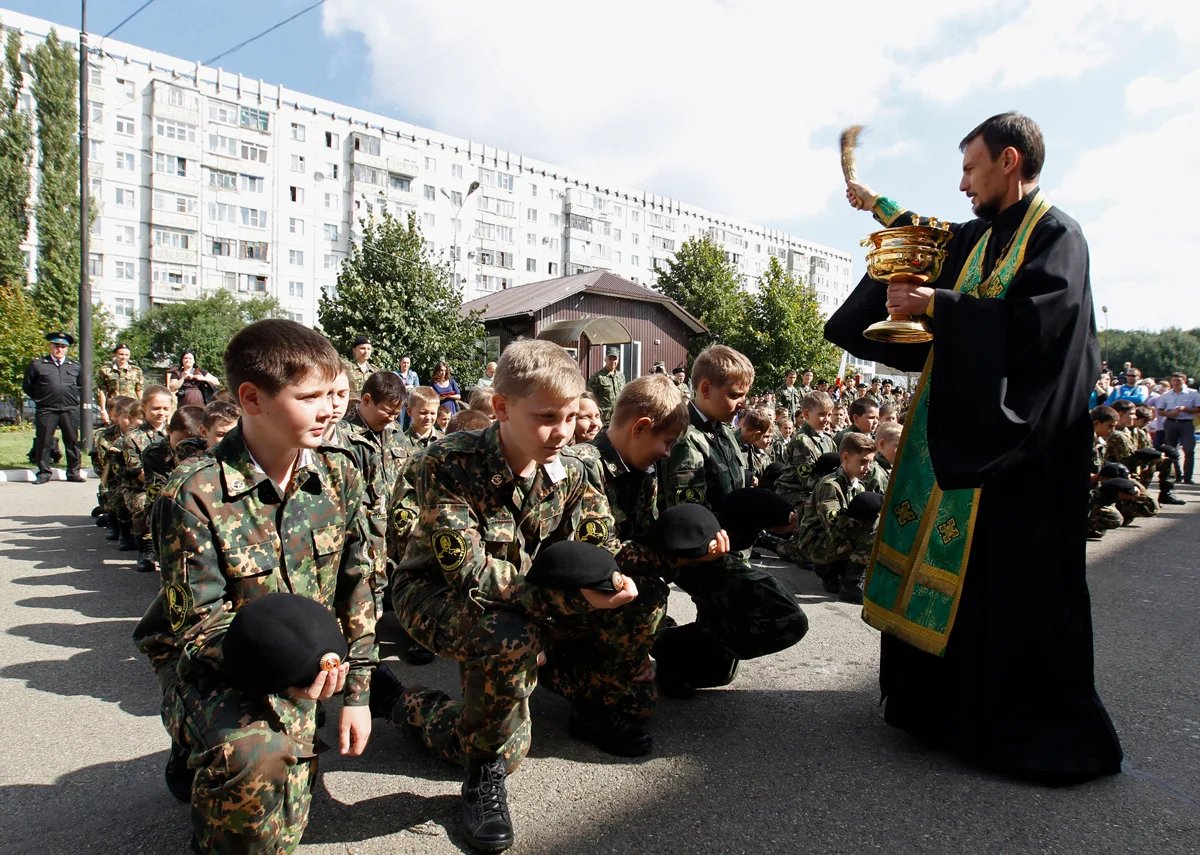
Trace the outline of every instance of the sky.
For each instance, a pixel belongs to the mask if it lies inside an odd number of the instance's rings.
[[[920,212],[956,221],[970,217],[969,203],[959,191],[961,137],[987,116],[1015,108],[1039,121],[1046,139],[1047,159],[1040,184],[1052,202],[1080,222],[1089,241],[1098,328],[1200,328],[1200,284],[1187,260],[1200,238],[1200,17],[1189,0],[1131,4],[1128,0],[1014,0],[1006,5],[972,0],[927,0],[917,6],[892,2],[786,3],[775,0],[610,0],[603,4],[406,0],[328,0],[320,7],[217,63],[228,70],[558,164],[615,185],[646,190],[850,251],[862,273],[860,241],[876,224],[846,205],[837,152],[838,131],[848,124],[865,124],[857,165],[860,181]],[[156,0],[114,38],[202,62],[309,5],[312,0]],[[0,0],[6,8],[78,27],[79,3],[63,0]],[[88,30],[103,35],[139,5],[142,0],[91,0]]]

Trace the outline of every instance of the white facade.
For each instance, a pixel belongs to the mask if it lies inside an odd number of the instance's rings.
[[[112,40],[105,40],[103,53],[92,56],[89,99],[89,169],[96,215],[91,242],[92,292],[122,323],[154,304],[194,298],[223,289],[241,296],[274,295],[295,320],[314,325],[319,293],[336,285],[337,269],[368,207],[402,216],[414,211],[430,246],[451,264],[466,301],[498,289],[599,268],[647,285],[684,240],[705,234],[722,244],[751,288],[772,257],[815,287],[826,314],[842,302],[852,286],[851,255],[771,229],[738,222],[673,199],[618,187],[533,159]],[[12,12],[0,12],[5,26],[22,32],[29,48],[55,28],[61,40],[78,42],[78,31]],[[31,269],[37,253],[31,231]],[[467,196],[473,181],[481,187]]]

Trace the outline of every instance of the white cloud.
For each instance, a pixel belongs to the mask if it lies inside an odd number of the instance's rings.
[[[1125,89],[1125,102],[1128,109],[1135,115],[1142,115],[1160,109],[1200,102],[1200,69],[1177,80],[1169,81],[1159,77],[1145,76],[1132,81]]]

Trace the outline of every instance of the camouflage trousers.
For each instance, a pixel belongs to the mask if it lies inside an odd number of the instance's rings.
[[[439,655],[458,660],[463,699],[455,700],[439,690],[409,691],[392,712],[392,721],[401,728],[415,730],[433,755],[463,766],[468,759],[503,758],[510,772],[515,770],[528,752],[531,736],[529,698],[539,682],[538,653],[546,653],[546,683],[570,702],[582,708],[615,708],[641,717],[649,714],[658,698],[653,682],[633,682],[645,663],[666,606],[668,587],[659,579],[638,579],[639,597],[622,608],[559,616],[551,622],[535,621],[515,610],[485,607],[463,598],[442,583],[398,577],[392,599],[401,625],[413,639]]]
[[[1113,506],[1103,506],[1093,503],[1089,509],[1088,522],[1088,535],[1094,537],[1101,537],[1105,531],[1118,528],[1123,525],[1123,518],[1120,512]]]
[[[201,687],[179,680],[170,698],[164,696],[163,719],[176,743],[190,748],[189,766],[195,770],[190,813],[195,847],[205,853],[291,853],[297,848],[307,824],[312,791],[316,780],[316,702],[295,701],[278,696],[252,697],[223,684]]]
[[[1137,518],[1148,518],[1157,515],[1159,508],[1158,503],[1150,495],[1141,495],[1137,498],[1129,500],[1119,499],[1115,505],[1123,520],[1123,524],[1128,524]]]
[[[117,507],[117,515],[121,522],[131,524],[135,538],[140,541],[148,541],[151,535],[149,524],[149,507],[147,499],[147,494],[140,484],[121,483],[115,490],[114,502]]]
[[[688,682],[695,688],[724,685],[731,681],[739,660],[756,658],[786,649],[801,640],[808,630],[808,622],[793,593],[766,571],[732,559],[696,565],[680,573],[676,582],[696,603],[697,617],[694,623],[665,630],[654,646],[655,655],[688,673]]]

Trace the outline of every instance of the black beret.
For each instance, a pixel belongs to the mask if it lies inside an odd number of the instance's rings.
[[[1099,477],[1107,479],[1110,478],[1127,478],[1129,475],[1129,470],[1125,465],[1115,462],[1107,462],[1099,470]]]
[[[769,464],[765,469],[759,479],[760,486],[771,489],[778,479],[784,472],[786,468],[782,462],[776,461]]]
[[[667,508],[651,526],[646,537],[647,545],[669,558],[699,559],[707,554],[709,544],[722,528],[721,524],[709,509],[699,504],[685,503]]]
[[[329,654],[335,654],[339,665],[347,656],[348,648],[339,623],[333,612],[316,600],[289,593],[272,593],[251,601],[238,610],[225,635],[223,643],[224,672],[232,684],[245,691],[264,694],[280,693],[291,687],[306,687],[314,681],[322,668],[327,668],[331,660],[324,659]]]
[[[1150,462],[1154,462],[1160,460],[1163,453],[1156,449],[1147,447],[1138,449],[1134,451],[1132,456],[1139,461]]]
[[[1118,498],[1118,494],[1123,492],[1134,493],[1140,493],[1139,485],[1130,479],[1124,478],[1112,478],[1101,484],[1097,491],[1101,505],[1112,505]]]
[[[541,550],[534,559],[525,578],[531,583],[544,587],[559,589],[572,589],[587,588],[610,593],[617,591],[622,578],[617,564],[612,554],[603,548],[578,540],[568,540],[555,543]]]
[[[1177,446],[1170,445],[1165,445],[1159,450],[1170,460],[1175,461],[1179,461],[1180,457],[1180,452]]]
[[[358,336],[354,338],[352,343],[352,347],[356,347],[365,344],[369,344],[371,343],[369,338],[365,336]]]
[[[839,452],[825,452],[817,459],[812,468],[812,478],[816,480],[835,471],[842,464]]]
[[[851,518],[865,522],[869,522],[878,516],[882,508],[884,497],[880,492],[866,491],[854,497],[849,503],[846,512]]]
[[[736,489],[725,496],[717,503],[716,512],[730,538],[731,549],[737,551],[751,547],[764,529],[772,529],[788,525],[794,509],[789,502],[771,490],[759,487]]]

